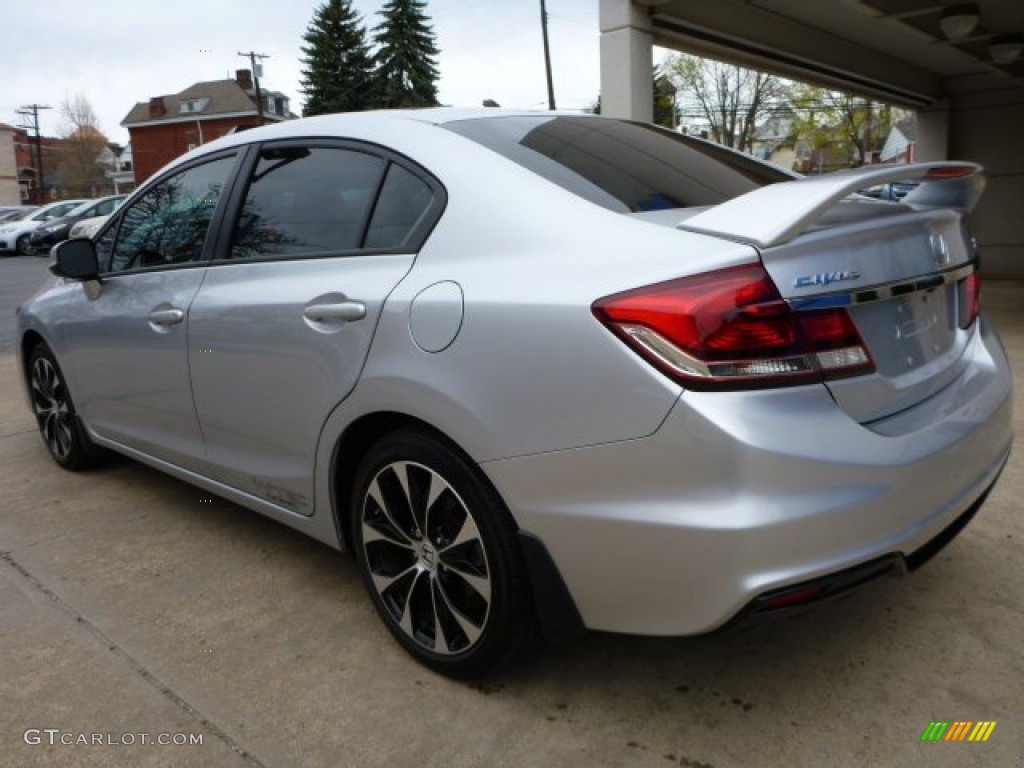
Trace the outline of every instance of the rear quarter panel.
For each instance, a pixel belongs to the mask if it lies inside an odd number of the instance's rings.
[[[610,293],[689,274],[754,261],[758,254],[749,247],[638,220],[600,208],[540,178],[494,153],[436,126],[418,126],[413,140],[395,137],[394,146],[435,174],[447,188],[448,206],[410,273],[388,298],[364,371],[355,389],[328,421],[320,451],[329,451],[346,425],[365,413],[394,409],[428,422],[452,438],[477,462],[646,436],[658,429],[681,389],[634,354],[592,316],[591,303]],[[465,310],[456,340],[440,352],[427,353],[417,347],[410,332],[410,305],[423,288],[444,281],[459,283]]]

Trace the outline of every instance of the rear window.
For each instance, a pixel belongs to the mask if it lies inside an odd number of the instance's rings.
[[[641,123],[606,118],[532,115],[471,119],[446,123],[443,127],[483,145],[569,191],[606,208],[622,213],[715,205],[768,184],[795,178],[789,173],[714,144]]]

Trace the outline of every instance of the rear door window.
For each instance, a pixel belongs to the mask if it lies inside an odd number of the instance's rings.
[[[369,216],[381,187],[388,163],[385,159],[365,152],[331,147],[284,146],[263,148],[251,178],[236,228],[231,253],[231,259],[298,257],[358,250],[363,241]]]
[[[371,220],[365,242],[365,248],[401,249],[407,246],[428,213],[434,198],[433,192],[427,183],[400,165],[391,163]]]

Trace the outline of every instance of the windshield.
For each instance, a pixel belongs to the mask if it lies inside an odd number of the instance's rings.
[[[583,198],[614,211],[626,213],[698,206],[711,206],[766,185],[796,178],[793,174],[715,144],[642,123],[596,117],[531,115],[470,119],[443,124],[445,128],[481,144]]]
[[[64,212],[61,216],[78,216],[91,213],[93,208],[97,207],[100,203],[96,200],[87,200],[76,206],[68,211]]]
[[[29,209],[27,210],[16,210],[0,213],[0,221],[8,222],[21,220],[26,218],[33,213],[35,209]]]
[[[36,211],[31,217],[32,220],[39,221],[47,221],[56,217],[65,215],[69,210],[80,205],[85,201],[69,201],[50,205]]]

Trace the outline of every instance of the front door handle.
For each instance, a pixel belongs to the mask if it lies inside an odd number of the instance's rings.
[[[336,303],[315,304],[305,308],[303,312],[304,318],[314,322],[323,322],[354,321],[362,319],[366,316],[366,305],[361,302],[348,300]]]
[[[185,312],[181,309],[173,308],[168,309],[154,310],[149,315],[149,319],[150,323],[161,326],[172,326],[182,322],[185,317]]]

